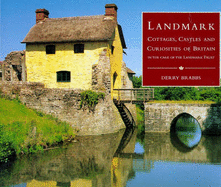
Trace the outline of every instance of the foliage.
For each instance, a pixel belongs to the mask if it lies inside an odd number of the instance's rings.
[[[100,92],[98,92],[98,93],[91,90],[88,90],[81,92],[81,97],[80,108],[86,109],[84,108],[88,107],[89,109],[89,111],[94,111],[96,104],[98,104],[99,99],[104,99],[105,95],[104,93]]]
[[[150,103],[168,103],[183,104],[215,104],[215,103],[214,101],[204,100],[205,101],[199,100],[178,100],[180,101],[174,100],[155,100],[147,102]]]
[[[137,121],[138,135],[137,134],[138,138],[142,138],[140,137],[144,136],[145,132],[144,119],[144,110],[142,109],[137,105],[136,107],[137,115]]]
[[[217,102],[221,103],[221,87],[154,87],[154,94],[155,100],[178,100],[176,101],[183,100],[200,100],[205,101],[205,100]],[[134,76],[132,81],[133,81],[134,88],[141,88],[142,84],[142,77],[140,76],[138,77]]]
[[[141,76],[137,77],[138,76],[133,76],[132,83],[133,83],[133,87],[136,88],[141,88],[142,84],[142,77]]]
[[[199,98],[200,96],[200,100],[209,100],[219,102],[221,101],[221,87],[202,87],[198,90],[200,91]]]
[[[199,94],[197,90],[197,88],[193,87],[157,87],[153,90],[155,90],[155,99],[158,100],[198,100],[199,98]]]
[[[0,98],[0,162],[7,162],[10,155],[17,154],[15,155],[30,153],[34,153],[40,151],[49,146],[52,146],[59,143],[74,137],[74,131],[66,122],[61,122],[57,119],[39,112],[34,111],[28,108],[15,100],[7,100],[4,98]]]
[[[7,162],[9,160],[9,156],[13,155],[14,154],[14,150],[12,146],[12,141],[10,140],[10,136],[8,136],[9,132],[4,132],[3,129],[4,126],[1,123],[0,125],[0,162]]]
[[[179,131],[184,132],[182,131],[186,131],[190,133],[194,133],[198,131],[201,131],[199,122],[193,117],[191,115],[184,113],[185,114],[181,114],[178,118],[176,122],[175,130],[178,132]]]

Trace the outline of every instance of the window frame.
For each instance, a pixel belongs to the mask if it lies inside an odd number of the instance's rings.
[[[56,52],[56,46],[52,44],[48,45],[46,45],[45,50],[47,55],[50,54],[55,54]]]
[[[71,82],[71,72],[69,71],[57,71],[56,74],[57,78],[57,82],[60,83],[65,82],[63,83],[67,82]]]
[[[79,44],[74,44],[74,53],[84,53],[84,48],[85,48],[84,44],[83,44],[77,43]]]

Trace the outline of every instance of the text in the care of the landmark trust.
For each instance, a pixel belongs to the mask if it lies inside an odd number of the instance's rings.
[[[207,46],[208,43],[217,41],[216,40],[216,38],[212,37],[186,37],[182,36],[176,37],[158,37],[148,36],[146,40],[149,44],[146,49],[147,51],[156,52],[167,52],[171,51],[176,52],[182,51],[187,52],[196,52],[200,51],[209,52],[216,51],[216,47],[211,46]],[[185,25],[183,24],[181,25],[177,23],[169,24],[165,24],[163,25],[159,23],[155,26],[151,25],[151,21],[148,21],[148,30],[179,30],[193,30],[191,31],[198,30],[215,30],[214,27],[214,23],[209,23],[208,25],[202,24],[196,25],[198,24],[193,24],[191,27],[189,23]],[[215,58],[215,56],[202,55],[202,56],[187,55],[179,56],[156,56],[150,55],[152,56],[147,56],[147,59],[171,59],[204,59],[208,60],[211,59],[211,60]],[[172,46],[168,47],[164,46],[151,46],[151,42],[155,42],[153,43],[159,42],[159,44],[162,44],[162,42],[168,43],[170,42],[174,43],[178,42],[182,43],[186,43],[187,45],[183,47],[178,46]],[[198,46],[196,45],[200,42],[204,42],[206,46]],[[189,47],[188,44],[192,44]]]

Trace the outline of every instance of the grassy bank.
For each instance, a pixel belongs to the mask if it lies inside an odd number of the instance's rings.
[[[29,109],[18,101],[16,100],[8,100],[0,97],[0,162],[7,162],[9,157],[13,155],[18,155],[22,154],[33,153],[41,151],[50,146],[53,146],[66,140],[70,139],[74,137],[74,131],[66,122],[61,122],[57,119],[49,115],[45,115],[42,113]]]

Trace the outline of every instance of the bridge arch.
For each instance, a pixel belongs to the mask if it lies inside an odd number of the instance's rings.
[[[194,116],[186,112],[185,112],[178,114],[171,122],[170,128],[170,132],[175,132],[175,127],[178,120],[181,116],[186,115],[192,117],[194,119],[200,124],[199,122]],[[201,126],[201,124],[200,127],[202,130]]]
[[[171,126],[173,122],[174,123],[175,118],[177,120],[181,115],[186,114],[190,115],[191,116],[196,119],[199,123],[202,130],[204,128],[203,126],[203,122],[206,118],[206,117],[202,111],[200,110],[198,110],[198,106],[194,107],[191,106],[190,108],[185,106],[186,107],[180,107],[175,110],[171,117],[173,117],[170,120],[170,124]],[[171,131],[171,128],[170,129]]]

